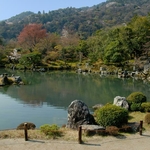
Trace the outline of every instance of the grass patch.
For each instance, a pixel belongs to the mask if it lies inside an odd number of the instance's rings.
[[[144,118],[146,114],[147,113],[143,113],[139,111],[135,111],[137,112],[130,112],[129,115],[129,122],[140,122],[140,120],[143,120],[144,122]]]
[[[148,125],[145,121],[145,117],[147,113],[139,112],[141,111],[138,111],[134,112],[130,112],[129,115],[129,122],[138,122],[143,121],[143,128],[146,130],[150,131],[150,125]]]

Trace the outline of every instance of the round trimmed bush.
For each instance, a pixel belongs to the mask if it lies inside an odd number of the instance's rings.
[[[147,99],[145,95],[141,92],[135,92],[131,93],[127,98],[127,102],[128,100],[129,104],[132,103],[142,103],[147,101]]]
[[[141,111],[142,110],[141,103],[132,103],[130,106],[130,110],[133,111]]]
[[[115,105],[109,104],[107,104],[101,108],[96,110],[95,113],[97,123],[101,125],[102,126],[106,127],[107,126],[114,126],[121,127],[122,125],[127,123],[128,119],[128,110],[125,109],[121,107]]]
[[[141,104],[142,110],[145,112],[150,112],[150,102],[145,102]]]

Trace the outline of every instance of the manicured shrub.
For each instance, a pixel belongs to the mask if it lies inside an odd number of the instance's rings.
[[[145,123],[150,124],[150,113],[148,113],[147,115],[146,113],[145,119]]]
[[[133,111],[141,111],[142,110],[141,103],[132,103],[130,106],[130,110]]]
[[[128,100],[129,104],[134,103],[142,103],[147,101],[147,99],[145,95],[141,92],[135,92],[131,93],[127,98],[127,102]]]
[[[48,124],[44,124],[46,125],[42,125],[40,128],[40,131],[44,133],[46,136],[50,137],[55,138],[62,135],[62,132],[60,131],[58,126],[54,124],[50,125]]]
[[[145,112],[150,112],[150,102],[145,102],[141,104],[142,110]]]
[[[109,104],[107,104],[101,108],[96,110],[95,113],[96,118],[96,122],[102,126],[106,127],[107,126],[114,126],[121,127],[122,125],[127,123],[128,117],[128,110],[125,109],[121,107],[115,105]]]

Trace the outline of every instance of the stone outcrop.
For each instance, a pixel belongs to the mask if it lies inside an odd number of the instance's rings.
[[[23,84],[21,77],[19,76],[11,75],[13,76],[7,76],[9,75],[5,73],[5,74],[0,75],[0,86],[2,86],[14,84]]]
[[[89,124],[93,125],[97,125],[96,124],[94,117],[91,115],[87,106],[85,103],[79,100],[75,100],[72,102],[71,103],[68,108],[68,121],[66,126],[67,128],[78,129],[79,126],[82,125],[89,125],[87,124],[91,125]]]
[[[128,102],[127,102],[125,97],[118,96],[117,95],[114,99],[113,103],[114,105],[122,107],[126,109],[130,109],[129,108]]]

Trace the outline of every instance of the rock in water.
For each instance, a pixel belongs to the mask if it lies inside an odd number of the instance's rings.
[[[87,106],[85,103],[79,100],[75,100],[72,102],[71,103],[68,108],[68,121],[66,127],[74,129],[79,129],[77,128],[81,125],[88,125],[86,124],[96,125],[96,123],[94,117],[91,115]]]

